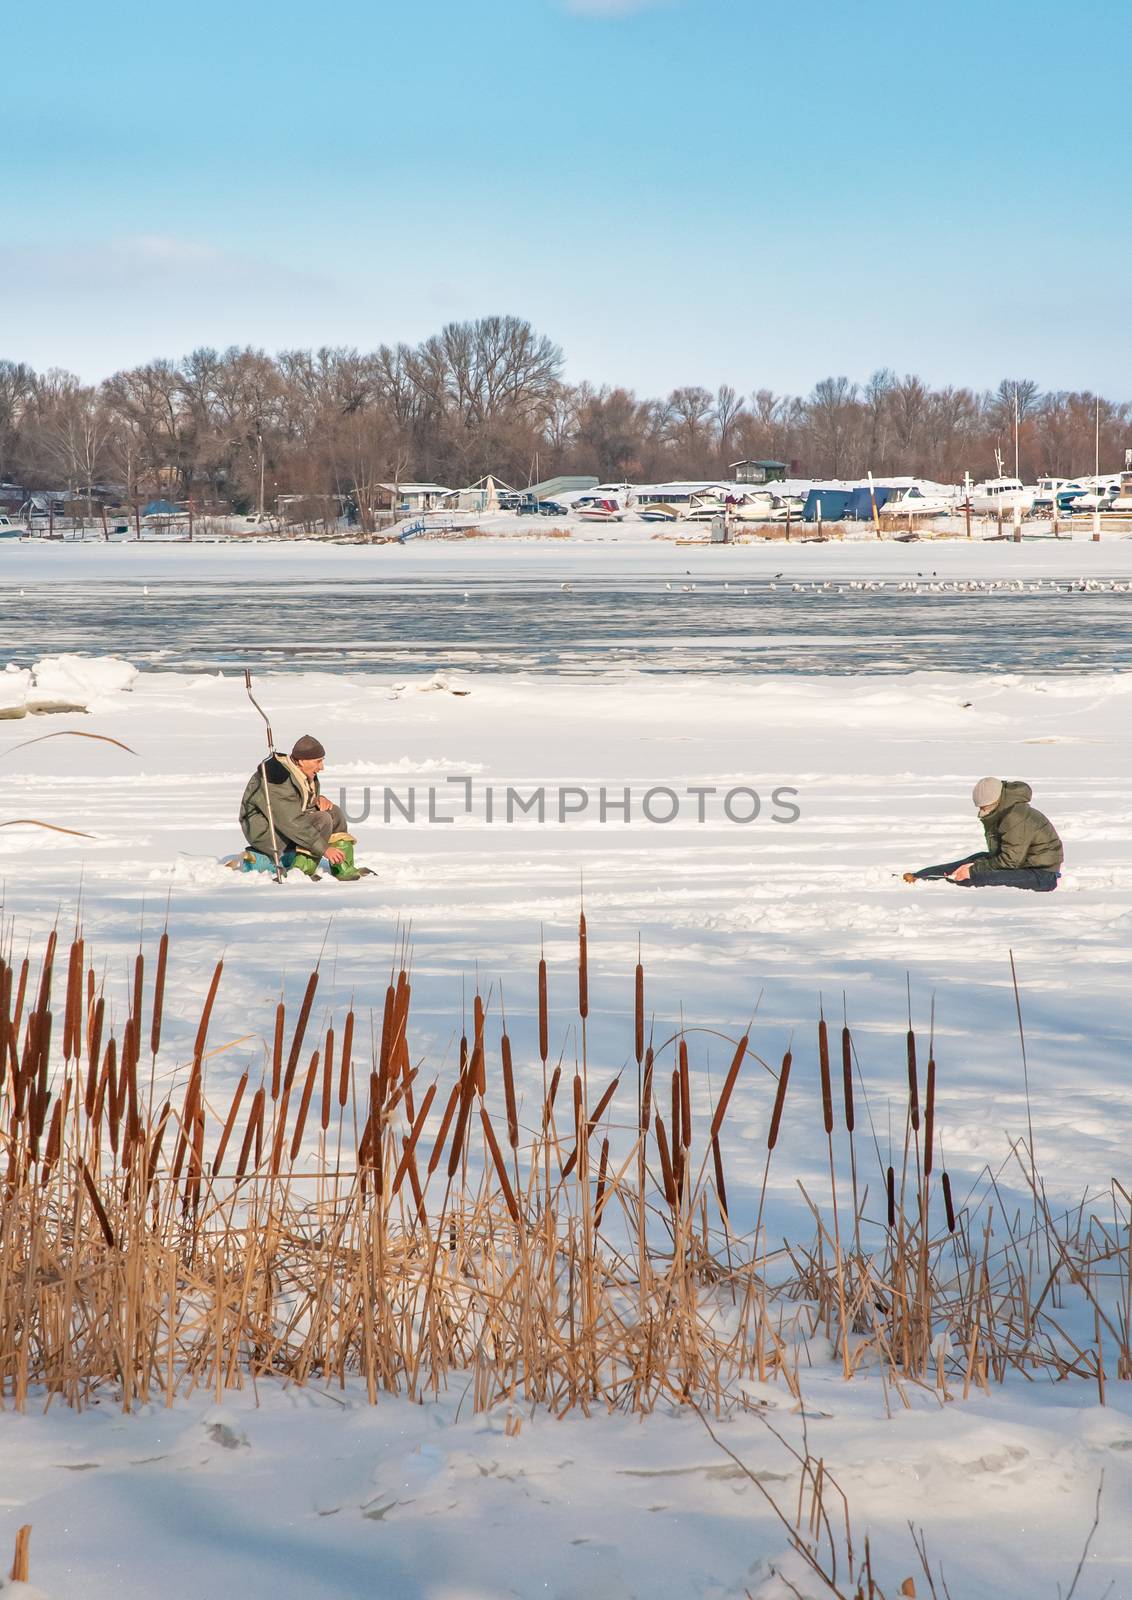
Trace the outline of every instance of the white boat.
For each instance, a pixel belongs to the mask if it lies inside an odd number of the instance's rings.
[[[636,513],[639,519],[647,523],[672,523],[681,519],[684,514],[683,508],[664,502],[651,502],[643,504],[639,504]]]
[[[956,489],[933,489],[926,491],[914,483],[897,496],[888,498],[880,509],[881,516],[918,517],[944,515],[955,511],[961,500],[960,492]]]
[[[27,533],[26,527],[15,522],[5,514],[0,513],[0,538],[21,538]]]
[[[616,500],[607,498],[595,499],[588,498],[574,503],[573,513],[583,521],[603,523],[618,522],[624,520],[626,513]]]
[[[1026,487],[1018,478],[1001,477],[982,481],[973,486],[969,495],[971,509],[976,512],[995,514],[1000,511],[1011,515],[1016,509],[1024,513],[1032,510],[1037,491],[1035,487]]]

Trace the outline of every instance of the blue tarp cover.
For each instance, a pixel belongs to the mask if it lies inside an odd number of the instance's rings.
[[[844,519],[853,491],[832,489],[811,489],[807,497],[803,512],[803,520],[815,523],[818,519],[818,501],[821,505],[821,517],[823,521],[838,521]]]

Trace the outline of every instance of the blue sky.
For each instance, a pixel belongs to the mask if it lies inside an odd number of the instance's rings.
[[[0,249],[0,355],[100,378],[117,367],[202,344],[355,345],[418,339],[449,320],[504,310],[525,316],[565,347],[570,378],[625,382],[648,394],[691,382],[804,392],[829,372],[862,378],[882,364],[944,382],[990,385],[1007,375],[1131,397],[1129,134],[1122,82],[1132,29],[1120,0],[1084,0],[1070,14],[1049,0],[858,1],[658,0],[345,0],[319,8],[289,0],[197,0],[188,8],[148,0],[57,1],[22,13],[17,56],[32,68],[6,74],[0,145],[5,244]]]

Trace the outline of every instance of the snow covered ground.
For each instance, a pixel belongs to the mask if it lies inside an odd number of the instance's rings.
[[[1132,681],[1124,672],[921,672],[901,677],[648,673],[596,659],[583,680],[538,672],[256,671],[280,743],[316,731],[328,747],[326,792],[371,815],[355,827],[376,879],[348,886],[238,877],[218,864],[239,846],[234,810],[263,738],[236,674],[143,671],[128,688],[103,680],[89,712],[5,722],[0,747],[67,727],[110,734],[135,750],[58,738],[4,757],[1,816],[37,817],[95,834],[91,841],[11,827],[0,832],[4,911],[35,937],[73,916],[80,875],[86,935],[116,983],[143,927],[154,938],[168,906],[173,936],[166,1071],[173,1072],[215,958],[226,957],[213,1038],[233,1040],[265,1026],[282,977],[294,993],[326,942],[320,1006],[379,991],[403,926],[412,922],[414,1050],[451,1061],[463,993],[501,978],[518,1061],[533,1061],[534,967],[545,936],[556,1046],[572,1056],[573,942],[582,881],[591,935],[591,1063],[614,1072],[632,1055],[632,968],[642,939],[649,1012],[738,1035],[759,1001],[753,1046],[773,1061],[794,1036],[801,1093],[787,1108],[773,1195],[772,1234],[802,1217],[795,1179],[815,1180],[826,1158],[812,1137],[817,1006],[853,1021],[882,1161],[900,1120],[908,991],[918,1029],[934,1014],[943,1148],[960,1193],[1000,1166],[1027,1123],[1009,957],[1021,980],[1038,1166],[1056,1203],[1127,1172],[1132,1093],[1129,1087],[1132,775],[1127,743]],[[786,1596],[758,1565],[785,1547],[755,1492],[694,1417],[525,1419],[517,1438],[450,1398],[435,1409],[260,1388],[260,1392],[123,1419],[108,1400],[86,1415],[0,1416],[0,1561],[20,1522],[33,1522],[32,1579],[53,1596],[386,1595],[475,1600],[494,1594]],[[825,1456],[883,1555],[890,1595],[916,1568],[904,1523],[922,1523],[954,1596],[1015,1600],[1069,1589],[1105,1469],[1102,1522],[1077,1596],[1132,1596],[1126,1529],[1132,1502],[1132,1399],[1113,1381],[1103,1411],[1092,1387],[1029,1384],[945,1407],[913,1394],[907,1411],[869,1379],[844,1387],[819,1354],[804,1386],[812,1448]],[[672,583],[762,578],[804,583],[1090,580],[1111,585],[1132,579],[1132,545],[816,546],[691,551],[654,545],[596,550],[549,542],[363,550],[15,547],[0,551],[0,626],[43,586],[85,584],[93,619],[105,584],[219,584],[237,619],[243,585],[302,582],[304,573],[349,583],[394,570],[407,583],[608,580]],[[1026,778],[1067,842],[1066,876],[1052,897],[901,883],[900,871],[979,847],[969,788],[984,773]],[[728,1181],[737,1228],[751,1227],[772,1085],[742,1077],[726,1125]],[[720,1435],[756,1472],[792,1471],[756,1418],[727,1422]],[[730,1050],[723,1040],[693,1034],[696,1115],[707,1111]],[[499,818],[506,788],[547,790],[548,820]],[[263,1059],[254,1040],[217,1059],[217,1086]],[[764,798],[756,822],[731,822],[721,798],[744,787]],[[676,791],[681,814],[666,824],[641,815],[647,789]],[[381,820],[385,787],[404,797],[416,789],[418,820]],[[796,789],[797,821],[773,821],[778,788]],[[633,813],[600,820],[599,787]],[[776,1391],[785,1427],[801,1426]],[[1003,1194],[1019,1199],[1009,1164]]]

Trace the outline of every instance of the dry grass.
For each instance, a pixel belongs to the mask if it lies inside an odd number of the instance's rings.
[[[107,995],[80,929],[67,946],[53,933],[37,959],[15,957],[10,929],[0,970],[0,1400],[23,1408],[34,1391],[78,1407],[109,1391],[127,1408],[205,1388],[217,1394],[265,1376],[341,1384],[360,1376],[372,1401],[383,1391],[421,1398],[457,1381],[478,1409],[522,1399],[560,1414],[596,1406],[645,1413],[664,1403],[693,1404],[708,1414],[746,1403],[743,1379],[779,1379],[794,1395],[815,1334],[827,1336],[847,1379],[870,1369],[901,1399],[917,1383],[950,1398],[1019,1372],[1104,1383],[1132,1377],[1129,1192],[1114,1184],[1099,1204],[1054,1217],[1026,1146],[1012,1152],[1029,1206],[1011,1218],[991,1177],[960,1204],[939,1161],[939,1080],[930,1048],[922,1097],[917,1038],[908,1030],[903,1148],[867,1182],[858,1173],[863,1086],[848,1025],[841,1030],[841,1106],[835,1105],[827,1022],[817,1024],[818,1089],[800,1100],[789,1051],[777,1071],[752,1051],[749,1032],[728,1041],[729,1067],[709,1117],[693,1115],[695,1031],[658,1042],[647,1036],[643,964],[627,984],[627,1036],[637,1067],[636,1086],[587,1059],[589,976],[585,917],[579,927],[577,1062],[553,1061],[545,960],[538,965],[538,1064],[525,1071],[490,994],[474,996],[470,1031],[450,1078],[433,1077],[412,1050],[410,973],[395,969],[379,1005],[317,1018],[319,970],[312,971],[295,1014],[281,1001],[264,1029],[262,1070],[249,1067],[221,1103],[213,1094],[212,1016],[225,974],[217,962],[185,1057],[172,1074],[161,1043],[170,940],[163,933],[154,959],[140,949],[122,995]],[[784,1115],[808,1120],[829,1161],[829,1197],[802,1190],[814,1222],[810,1239],[770,1244],[764,1225],[768,1184]],[[761,1194],[748,1231],[728,1204],[722,1133],[738,1094],[765,1098],[767,1134]],[[1091,1315],[1092,1339],[1072,1338],[1062,1310],[1068,1296]]]

